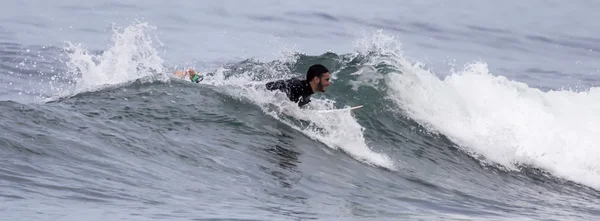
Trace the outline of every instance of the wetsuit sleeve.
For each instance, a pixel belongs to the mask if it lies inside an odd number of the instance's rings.
[[[311,102],[311,101],[310,97],[303,97],[299,100],[298,105],[300,107],[301,107]]]
[[[265,84],[266,89],[271,90],[280,90],[285,88],[286,87],[285,82],[284,80],[276,80],[278,81],[269,82]]]

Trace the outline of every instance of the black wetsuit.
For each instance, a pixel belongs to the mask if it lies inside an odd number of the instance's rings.
[[[310,96],[314,93],[308,81],[295,78],[284,80],[279,80],[270,82],[265,85],[268,90],[279,90],[285,93],[290,100],[297,103],[300,107],[310,102]]]

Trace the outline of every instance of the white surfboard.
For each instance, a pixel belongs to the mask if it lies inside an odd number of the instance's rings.
[[[347,108],[340,109],[324,110],[315,110],[315,112],[322,113],[330,113],[334,112],[349,111],[357,109],[362,107],[364,105],[360,105],[356,106]]]

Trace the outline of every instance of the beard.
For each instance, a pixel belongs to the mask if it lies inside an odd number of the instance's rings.
[[[325,92],[325,88],[322,83],[319,83],[317,86],[318,91],[323,92]]]

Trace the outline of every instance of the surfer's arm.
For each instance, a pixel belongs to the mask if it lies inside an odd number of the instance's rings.
[[[298,104],[298,106],[302,108],[305,105],[311,102],[311,101],[310,97],[306,96],[308,97],[303,97],[299,99]]]
[[[277,80],[275,81],[269,82],[265,84],[266,89],[269,90],[281,90],[285,88],[286,87],[285,80]]]
[[[186,71],[175,71],[174,74],[177,77],[184,79],[189,76],[189,79],[193,82],[197,83],[203,80],[203,76],[198,72],[197,72],[192,68],[190,68]]]
[[[188,77],[188,73],[187,71],[183,71],[179,70],[177,71],[176,71],[172,74],[175,76],[179,78],[184,79],[187,75]]]
[[[196,74],[195,70],[193,68],[189,68],[187,71],[181,70],[175,71],[174,74],[175,76],[183,79],[184,78],[188,76],[192,77],[192,76]]]

